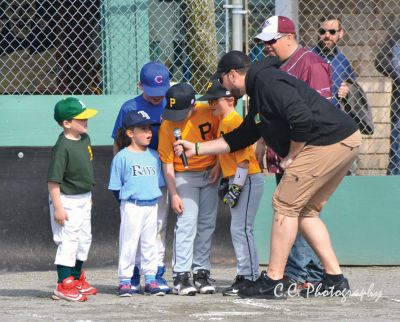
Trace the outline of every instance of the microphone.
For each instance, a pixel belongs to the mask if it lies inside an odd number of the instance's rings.
[[[173,133],[174,136],[176,140],[180,140],[182,139],[181,134],[181,130],[178,128],[174,128]],[[187,158],[184,150],[181,155],[181,158],[185,169],[189,168],[188,167],[188,163]]]

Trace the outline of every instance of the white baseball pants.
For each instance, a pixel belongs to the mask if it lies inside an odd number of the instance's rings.
[[[58,247],[54,264],[70,267],[74,267],[76,263],[76,260],[85,261],[87,260],[92,239],[91,230],[91,215],[92,199],[91,192],[77,195],[66,195],[61,193],[61,198],[62,204],[70,219],[62,226],[55,222],[54,217],[54,208],[50,198],[49,201],[51,226],[53,234],[53,239]]]

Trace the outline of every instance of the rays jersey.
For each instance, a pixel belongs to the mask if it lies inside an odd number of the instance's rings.
[[[161,169],[161,164],[157,152],[149,148],[143,152],[136,152],[125,148],[117,153],[113,159],[111,167],[110,183],[108,189],[111,190],[120,190],[119,200],[130,200],[134,199],[143,201],[152,200],[161,196],[161,191],[159,187],[162,178]]]

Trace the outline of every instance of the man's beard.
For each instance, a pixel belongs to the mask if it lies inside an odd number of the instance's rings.
[[[240,99],[243,95],[243,93],[242,95],[240,89],[236,88],[234,88],[230,90],[231,93],[235,98]]]
[[[321,50],[323,54],[328,55],[334,54],[335,52],[336,45],[335,45],[331,48],[327,46],[326,45],[324,41],[322,40],[320,40],[318,44],[318,46]]]

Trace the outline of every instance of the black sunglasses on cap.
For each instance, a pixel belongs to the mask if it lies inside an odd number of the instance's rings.
[[[320,28],[318,32],[320,35],[324,35],[327,32],[329,32],[330,35],[334,35],[339,31],[341,30],[339,29],[340,30],[330,29],[326,30],[322,28]]]

